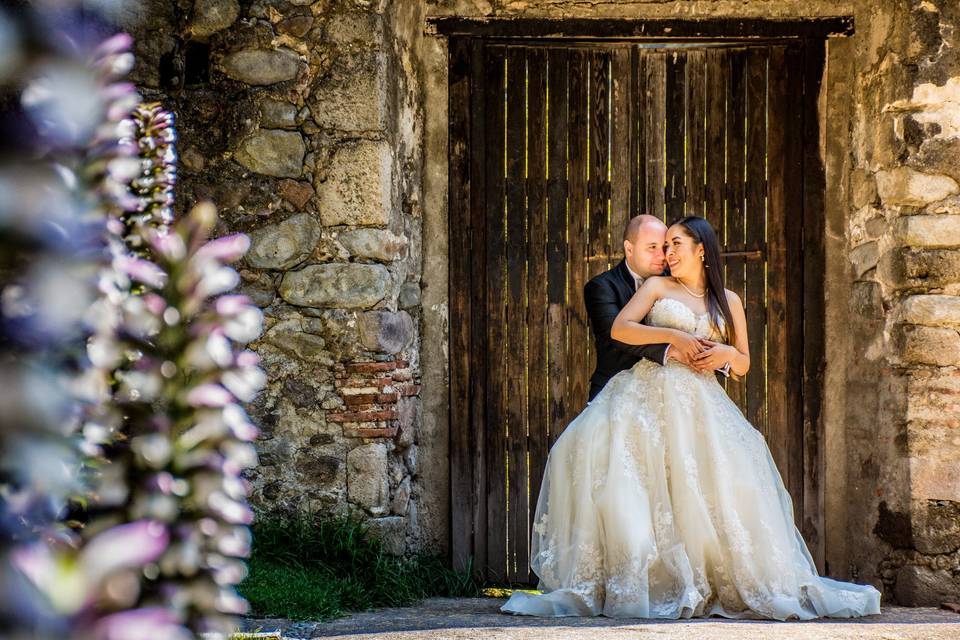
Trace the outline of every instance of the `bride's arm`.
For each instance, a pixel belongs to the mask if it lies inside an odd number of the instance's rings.
[[[646,279],[639,289],[617,316],[611,328],[610,335],[613,340],[636,345],[668,343],[688,358],[703,349],[695,337],[684,332],[669,328],[649,326],[641,323],[663,291],[663,278],[656,276]]]
[[[730,372],[736,379],[748,373],[750,366],[749,343],[744,308],[739,296],[734,292],[726,290],[727,300],[733,319],[733,325],[736,338],[734,344],[723,344],[710,341],[704,341],[709,348],[694,357],[698,369],[705,370],[711,370],[721,368],[730,363]]]
[[[739,377],[745,375],[750,367],[750,360],[748,336],[744,307],[742,302],[737,294],[731,291],[726,290],[727,300],[734,322],[734,329],[736,337],[733,347],[735,351],[729,360],[731,373]]]

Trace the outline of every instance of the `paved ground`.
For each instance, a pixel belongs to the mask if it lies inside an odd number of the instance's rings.
[[[284,638],[356,638],[366,640],[503,640],[507,639],[528,640],[624,640],[630,638],[661,640],[960,640],[960,615],[949,611],[927,608],[884,607],[881,615],[856,620],[799,622],[731,621],[715,618],[679,622],[599,618],[569,618],[551,619],[501,614],[498,609],[505,599],[491,598],[431,598],[414,607],[382,609],[357,614],[326,623],[293,623],[283,620],[247,620],[245,631],[281,631]]]

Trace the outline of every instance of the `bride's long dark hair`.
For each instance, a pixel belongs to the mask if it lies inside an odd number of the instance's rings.
[[[726,296],[723,278],[723,267],[720,255],[720,246],[714,229],[706,219],[696,216],[685,216],[673,222],[670,226],[679,225],[683,227],[691,238],[698,244],[702,244],[704,251],[704,263],[707,287],[707,307],[712,325],[722,334],[726,337],[728,344],[733,344],[736,338],[733,319]],[[724,329],[720,329],[720,317],[724,319]]]

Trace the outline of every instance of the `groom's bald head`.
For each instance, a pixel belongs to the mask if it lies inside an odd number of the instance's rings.
[[[643,214],[632,217],[625,228],[623,239],[625,260],[632,271],[643,278],[661,274],[664,269],[664,255],[663,248],[667,227],[661,220],[651,215]]]
[[[665,235],[667,228],[665,224],[657,217],[647,214],[640,214],[631,218],[624,229],[623,236],[623,240],[635,243],[638,235],[642,229],[656,232]]]

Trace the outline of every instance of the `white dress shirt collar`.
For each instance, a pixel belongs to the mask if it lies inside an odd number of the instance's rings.
[[[635,283],[635,290],[639,288],[643,282],[644,278],[635,273],[629,266],[628,262],[624,262],[625,265],[628,271],[633,278]]]

